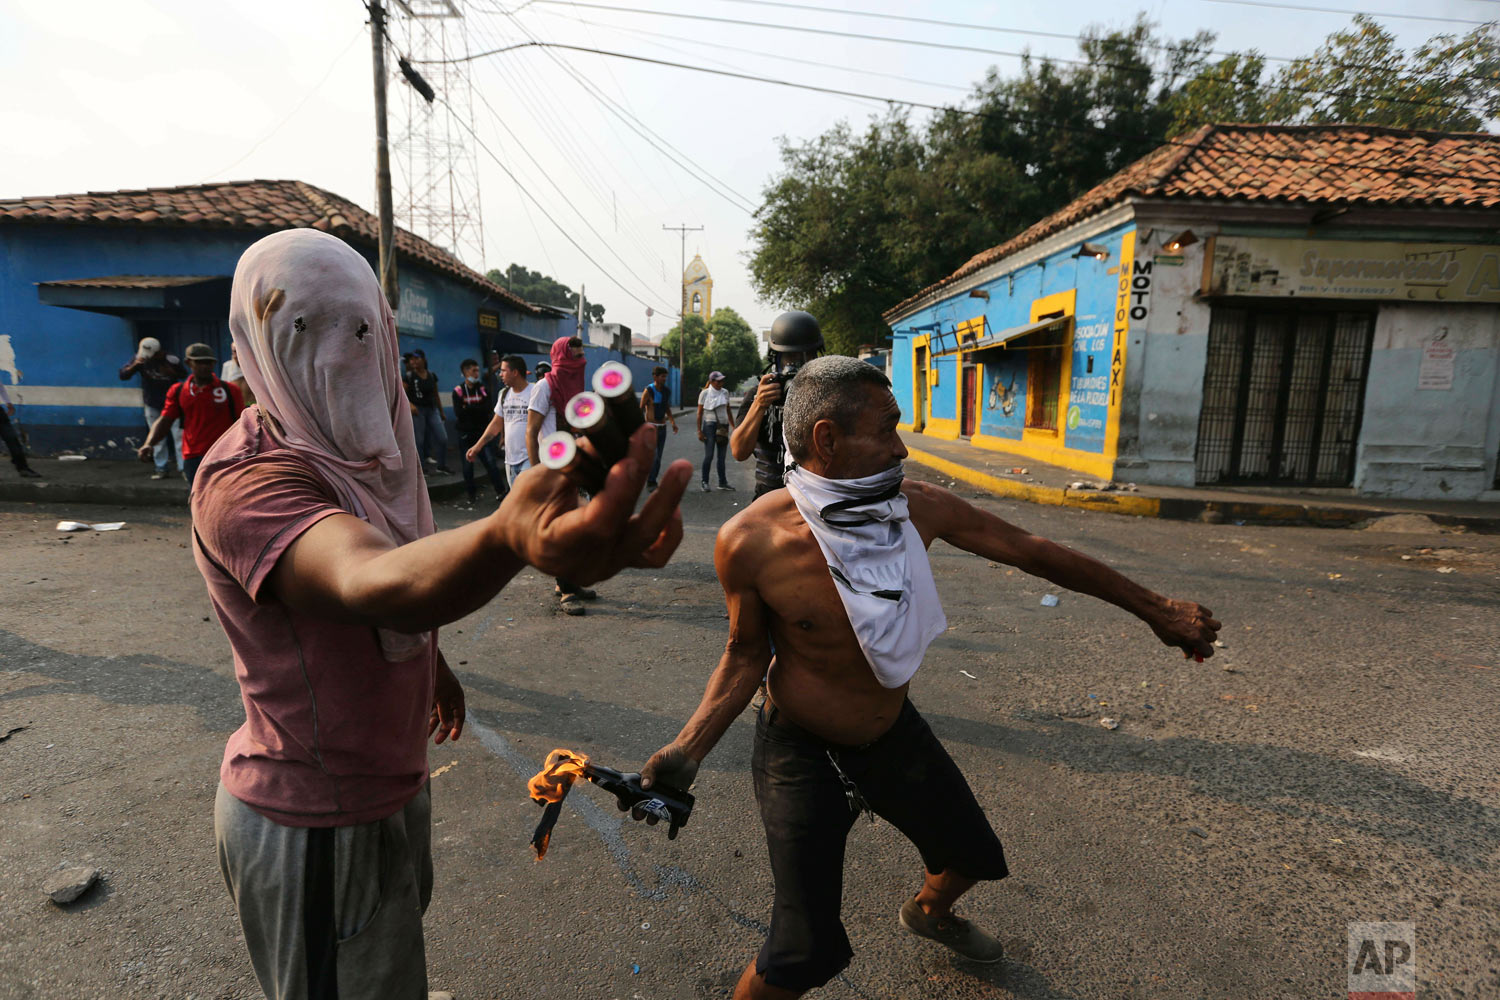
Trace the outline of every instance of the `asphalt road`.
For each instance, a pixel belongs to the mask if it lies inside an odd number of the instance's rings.
[[[1500,848],[1500,615],[1500,537],[1196,525],[981,500],[979,506],[1098,556],[1154,589],[1202,600],[1225,620],[1224,647],[1208,664],[1186,663],[1120,610],[1065,592],[1056,608],[1040,606],[1048,584],[938,543],[931,557],[952,628],[935,643],[911,695],[965,772],[1006,846],[1012,877],[976,888],[960,909],[1005,940],[1010,958],[1002,967],[974,968],[900,929],[895,913],[920,880],[917,852],[886,824],[858,823],[849,841],[844,918],[857,956],[845,974],[815,996],[834,998],[1316,998],[1345,996],[1348,921],[1415,921],[1421,998],[1500,997],[1500,893],[1491,874]],[[472,725],[459,744],[432,749],[436,890],[426,921],[431,986],[466,1000],[515,997],[654,998],[723,997],[762,939],[772,889],[749,778],[749,716],[735,725],[700,774],[693,822],[678,839],[620,820],[611,799],[590,786],[574,791],[543,863],[533,862],[526,842],[537,815],[523,784],[551,747],[572,747],[620,768],[636,768],[690,714],[722,646],[726,622],[710,556],[716,526],[751,498],[748,466],[731,472],[739,493],[687,494],[687,539],[669,568],[608,581],[586,618],[559,615],[548,580],[528,571],[488,607],[443,632],[443,647],[466,687]],[[223,741],[243,718],[228,651],[188,552],[185,513],[11,505],[0,507],[0,735],[22,726],[0,745],[0,998],[258,996],[214,855],[211,810]],[[104,880],[77,903],[60,908],[41,895],[40,883],[63,862],[100,867]],[[123,519],[123,532],[60,535],[55,521]],[[687,431],[670,440],[674,455],[699,447]],[[476,515],[442,506],[440,528]]]

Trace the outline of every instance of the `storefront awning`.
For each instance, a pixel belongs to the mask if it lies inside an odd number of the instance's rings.
[[[1059,333],[1065,330],[1070,318],[1066,316],[1060,316],[991,332],[985,324],[985,333],[972,339],[960,339],[959,329],[933,336],[931,354],[935,356],[996,348],[1025,349],[1028,345],[1014,342],[1039,334]],[[1050,337],[1043,346],[1057,346]]]
[[[211,275],[116,275],[58,280],[38,283],[38,297],[43,304],[125,316],[161,311],[202,312],[221,315],[226,312],[231,277]]]

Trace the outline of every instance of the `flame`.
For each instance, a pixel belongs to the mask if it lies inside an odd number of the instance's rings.
[[[575,782],[585,776],[584,768],[588,760],[586,756],[559,748],[549,754],[541,771],[528,781],[528,792],[535,802],[546,807],[531,842],[539,862],[544,857],[549,846],[551,830],[560,814],[561,803]]]
[[[540,805],[561,802],[576,781],[585,776],[584,769],[589,757],[561,748],[552,750],[546,759],[543,769],[528,781],[528,790],[531,798]]]

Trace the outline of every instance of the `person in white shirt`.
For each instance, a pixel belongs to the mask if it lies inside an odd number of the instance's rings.
[[[513,485],[516,477],[532,465],[528,456],[527,431],[531,397],[535,388],[527,380],[528,371],[525,361],[517,355],[508,355],[501,359],[499,370],[501,386],[492,419],[477,442],[466,452],[466,459],[471,462],[488,443],[503,434],[504,460],[508,485]]]
[[[718,489],[728,491],[735,490],[727,481],[725,465],[729,436],[735,425],[729,406],[729,393],[724,387],[725,377],[722,372],[714,371],[709,374],[708,383],[699,394],[697,410],[698,436],[705,446],[700,487],[703,492],[709,491],[709,470],[717,450]]]

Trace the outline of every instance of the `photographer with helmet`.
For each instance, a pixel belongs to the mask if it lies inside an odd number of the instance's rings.
[[[753,453],[756,458],[756,497],[784,486],[785,452],[781,418],[782,404],[788,384],[799,366],[821,355],[824,341],[818,322],[811,314],[803,311],[789,311],[781,314],[773,323],[769,335],[768,368],[761,378],[755,392],[745,398],[729,441],[730,451],[736,461],[745,461]]]

